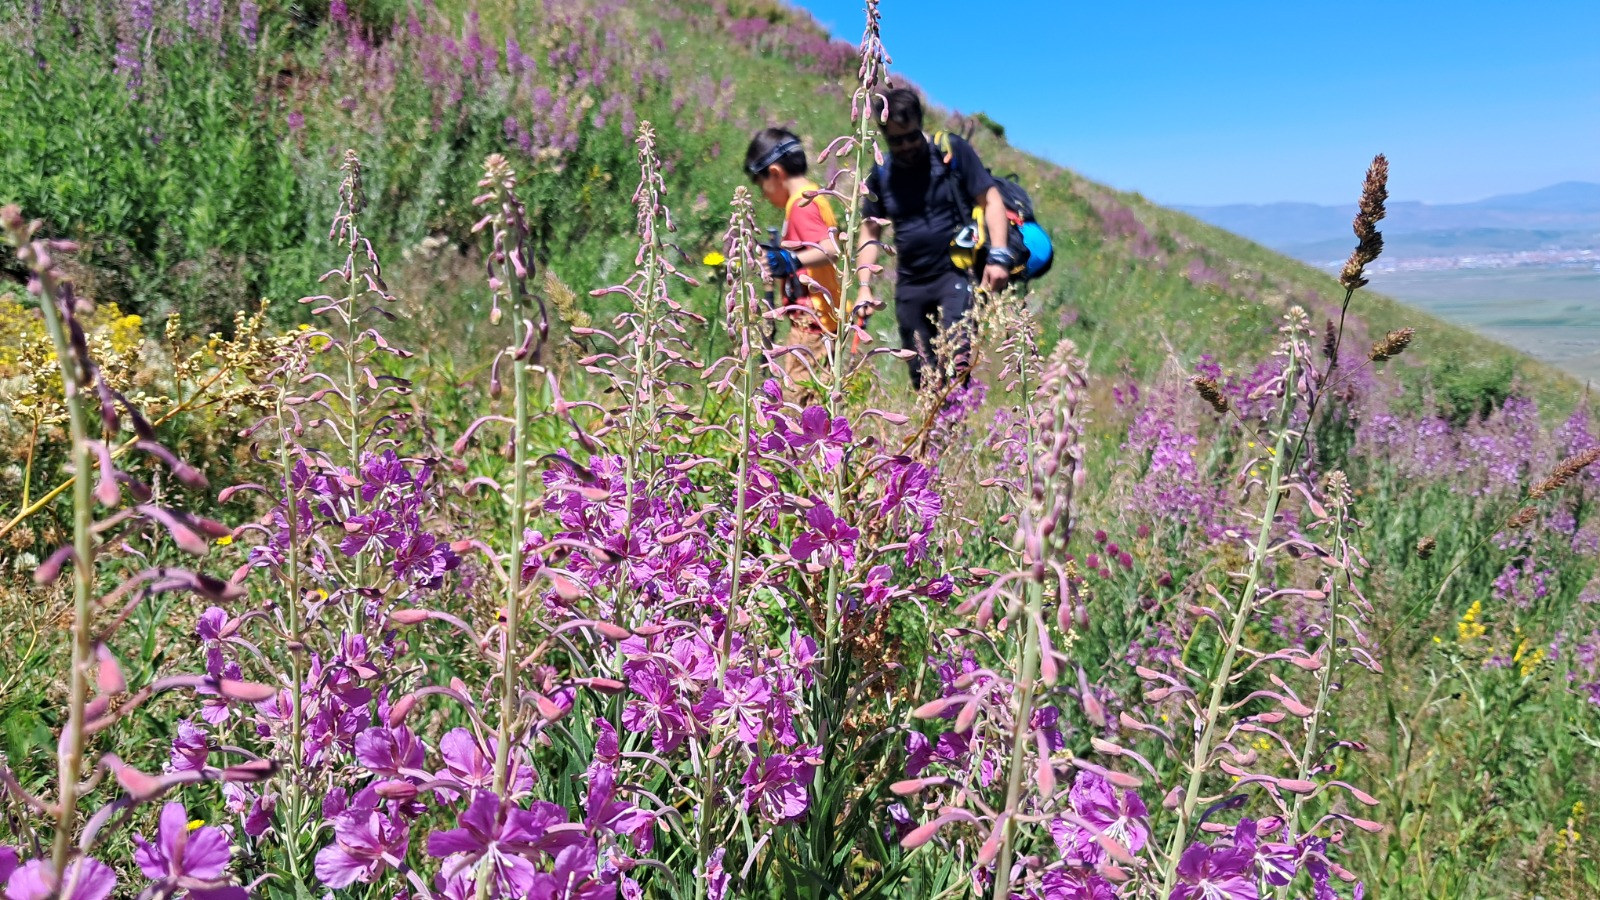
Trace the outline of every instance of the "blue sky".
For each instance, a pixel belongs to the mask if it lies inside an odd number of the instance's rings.
[[[897,70],[918,84],[942,105],[965,112],[983,110],[1005,126],[1011,143],[1093,178],[1166,204],[1295,201],[1353,202],[1370,156],[1381,151],[1391,158],[1391,197],[1402,200],[1461,202],[1573,180],[1600,182],[1600,0],[1326,2],[1322,0],[1148,2],[1067,0],[882,0],[884,39]],[[808,9],[838,37],[860,40],[863,0],[790,0]]]

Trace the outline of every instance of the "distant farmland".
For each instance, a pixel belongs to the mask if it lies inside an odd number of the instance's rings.
[[[1512,346],[1585,380],[1600,380],[1600,272],[1577,269],[1528,267],[1515,269],[1427,271],[1373,274],[1374,289]]]

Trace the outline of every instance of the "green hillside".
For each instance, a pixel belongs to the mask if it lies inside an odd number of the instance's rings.
[[[8,135],[0,159],[4,197],[45,216],[51,227],[85,238],[99,294],[151,319],[174,309],[190,313],[198,330],[220,327],[260,296],[275,299],[280,316],[320,271],[340,152],[354,147],[367,163],[381,246],[411,249],[431,236],[465,249],[470,173],[483,155],[500,149],[540,165],[532,202],[548,267],[570,285],[601,283],[616,273],[627,238],[631,123],[648,118],[662,135],[684,252],[691,256],[714,243],[748,135],[768,123],[788,123],[806,136],[812,153],[846,128],[854,52],[823,34],[806,14],[775,2],[615,4],[441,4],[349,3],[349,25],[329,24],[319,4],[264,4],[253,53],[234,35],[158,48],[139,66],[137,100],[114,61],[126,23],[111,15],[4,22],[7,97],[0,101]],[[1257,348],[1271,316],[1293,301],[1322,319],[1340,294],[1332,279],[1194,220],[1087,181],[1008,146],[984,116],[945,122],[971,135],[993,170],[1022,174],[1061,250],[1060,276],[1040,285],[1044,306],[1080,309],[1094,341],[1105,341],[1097,366],[1123,354],[1143,374],[1167,354],[1160,337],[1185,358]],[[1461,331],[1371,298],[1362,312],[1373,328],[1418,327],[1430,368],[1502,353]],[[1512,366],[1544,397],[1570,404],[1574,389],[1519,358]],[[438,271],[406,272],[407,297],[430,294]],[[519,75],[507,71],[505,36],[521,37]],[[1351,160],[1352,194],[1366,161]],[[56,55],[51,48],[71,45],[88,52]]]
[[[967,135],[992,171],[1018,175],[1056,244],[1055,266],[1026,299],[1043,348],[1032,377],[1058,344],[1082,355],[1089,381],[1051,400],[1083,417],[1083,447],[1062,579],[1086,612],[1075,626],[1053,584],[1030,602],[1055,604],[1072,667],[1038,696],[1061,709],[1067,756],[1115,765],[1104,741],[1117,739],[1155,759],[1143,800],[1154,821],[1186,764],[1106,711],[1136,713],[1184,738],[1182,696],[1151,700],[1150,667],[1222,675],[1209,715],[1277,689],[1260,673],[1229,678],[1236,648],[1200,628],[1214,596],[1250,595],[1233,640],[1299,657],[1328,640],[1316,602],[1355,592],[1327,653],[1377,662],[1316,682],[1316,656],[1289,680],[1319,715],[1282,743],[1229,733],[1230,760],[1273,765],[1275,806],[1257,797],[1249,816],[1331,814],[1329,855],[1379,897],[1587,897],[1600,890],[1600,830],[1589,821],[1600,795],[1600,529],[1592,520],[1600,479],[1592,469],[1539,489],[1561,462],[1596,445],[1583,386],[1511,349],[1363,289],[1348,307],[1338,279],[1227,232],[1029,156],[983,111],[936,110],[930,124]],[[489,321],[479,189],[486,157],[501,153],[518,173],[538,291],[552,320],[548,368],[568,399],[620,405],[589,421],[565,406],[536,425],[534,454],[590,451],[582,432],[634,420],[595,332],[633,305],[624,293],[589,294],[641,268],[638,137],[653,126],[674,229],[656,250],[695,284],[672,282],[671,298],[708,324],[685,324],[675,347],[706,363],[732,351],[722,284],[702,260],[723,244],[746,143],[758,128],[779,124],[802,134],[820,182],[847,162],[816,159],[837,136],[851,134],[859,52],[780,0],[366,0],[208,4],[161,0],[76,4],[7,3],[0,11],[0,200],[43,220],[44,234],[79,242],[65,266],[95,311],[84,318],[108,378],[167,413],[155,426],[219,486],[245,481],[279,485],[269,447],[249,425],[273,409],[264,385],[284,383],[271,362],[318,318],[300,302],[348,252],[331,238],[347,150],[359,155],[366,206],[359,217],[393,298],[385,339],[417,355],[371,363],[413,389],[392,411],[415,430],[411,451],[460,487],[425,515],[472,539],[523,524],[552,534],[564,525],[473,507],[473,479],[507,480],[515,465],[494,447],[453,443],[478,415],[511,416],[499,379],[506,325]],[[984,595],[986,578],[1009,568],[1020,495],[985,494],[1015,460],[1045,451],[1003,439],[1031,426],[1035,384],[1007,385],[1023,318],[989,310],[974,390],[916,400],[899,361],[880,356],[836,401],[853,415],[872,405],[927,423],[910,437],[855,418],[860,453],[909,454],[944,472],[939,549],[896,566],[895,577],[958,592],[943,606],[908,588],[865,645],[886,697],[863,718],[895,738],[851,744],[866,762],[826,761],[812,807],[839,810],[836,820],[742,825],[738,896],[987,896],[979,831],[903,852],[885,823],[911,753],[912,709],[956,682],[934,671],[963,628],[998,658],[1022,649],[1029,619],[1015,614],[971,627],[956,601]],[[29,308],[25,261],[5,251],[0,270],[0,673],[0,749],[27,788],[48,793],[63,695],[68,594],[27,576],[71,531],[66,440],[43,333]],[[734,484],[674,468],[687,459],[731,459],[735,397],[694,372],[664,406],[689,421],[670,452],[637,440],[620,452],[678,502]],[[777,607],[830,570],[834,600],[845,568],[798,569],[798,518],[735,547],[786,573],[751,619],[772,626],[772,659],[797,652]],[[186,599],[132,614],[123,667],[142,678],[196,662]],[[309,829],[239,854],[238,876],[271,876],[259,896],[321,896],[303,871],[331,828]],[[662,827],[659,870],[640,875],[650,897],[700,897],[710,837]],[[545,773],[534,795],[576,809],[595,736],[586,720],[564,735],[584,746],[563,757],[544,731],[526,743]],[[99,747],[162,768],[181,704],[157,702],[135,714]],[[488,632],[501,607],[488,588],[494,565],[448,575],[450,612]],[[1278,410],[1285,334],[1310,350],[1297,369],[1320,405]],[[489,668],[418,638],[423,670],[470,682]],[[1260,517],[1264,479],[1277,479],[1288,446],[1299,493]],[[1308,778],[1351,780],[1379,802],[1366,810],[1332,789],[1285,801]],[[255,565],[242,530],[210,551],[222,575]],[[1046,869],[1067,855],[1043,828],[1014,849]],[[1201,836],[1189,807],[1178,825],[1149,825],[1150,848]],[[1324,522],[1325,506],[1338,512],[1337,552],[1300,553]],[[1232,400],[1221,417],[1194,395],[1192,377],[1210,377]],[[1158,864],[1140,859],[1123,897],[1156,895]],[[248,601],[275,615],[292,593],[252,582]],[[214,400],[189,386],[216,371],[245,385]],[[1369,348],[1399,328],[1416,334],[1392,361]],[[717,514],[681,526],[686,547],[731,517]],[[842,746],[867,731],[853,719],[819,728]],[[868,324],[880,345],[897,345],[892,312]],[[583,712],[620,721],[624,700],[599,699]],[[875,495],[849,512],[873,540]],[[1291,892],[1327,898],[1303,866]],[[1226,775],[1209,773],[1206,796],[1235,796]],[[832,505],[844,513],[845,475],[829,472]],[[911,811],[924,822],[942,813],[925,792]],[[1351,201],[1371,160],[1349,160]],[[866,668],[828,670],[841,692]],[[0,845],[23,844],[22,830],[0,824]],[[431,719],[436,730],[465,722],[457,709]],[[649,784],[666,796],[688,768]],[[675,820],[682,831],[692,803],[673,799]],[[776,226],[778,211],[759,205],[756,223]],[[338,896],[387,896],[366,883]],[[217,801],[215,822],[245,815]]]

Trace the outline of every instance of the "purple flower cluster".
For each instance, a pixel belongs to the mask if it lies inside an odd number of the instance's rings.
[[[1312,884],[1312,900],[1340,900],[1331,883],[1334,875],[1345,881],[1353,880],[1350,874],[1329,857],[1330,844],[1322,838],[1306,837],[1296,843],[1290,841],[1290,831],[1283,819],[1273,818],[1259,822],[1245,817],[1235,827],[1226,842],[1211,844],[1196,842],[1185,848],[1176,870],[1179,880],[1168,900],[1263,900],[1258,886],[1264,884],[1276,888],[1291,884],[1301,869],[1309,874]],[[1281,842],[1263,841],[1259,835],[1283,832],[1286,840]],[[1361,900],[1365,893],[1363,884],[1356,881],[1351,896],[1352,900]]]
[[[1178,382],[1164,382],[1149,390],[1144,404],[1129,427],[1128,437],[1122,447],[1124,456],[1138,466],[1139,478],[1133,489],[1133,508],[1153,520],[1168,519],[1203,527],[1215,523],[1222,499],[1210,480],[1202,477],[1200,460],[1201,444],[1196,432],[1189,392]]]

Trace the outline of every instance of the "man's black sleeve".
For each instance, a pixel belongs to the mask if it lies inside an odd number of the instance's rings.
[[[883,188],[880,182],[878,169],[874,168],[868,173],[865,183],[865,193],[862,201],[861,210],[864,217],[883,219],[887,218],[881,195]]]
[[[994,185],[994,180],[969,142],[952,135],[951,146],[954,165],[960,176],[962,190],[974,205],[982,205],[984,197],[990,187]]]

